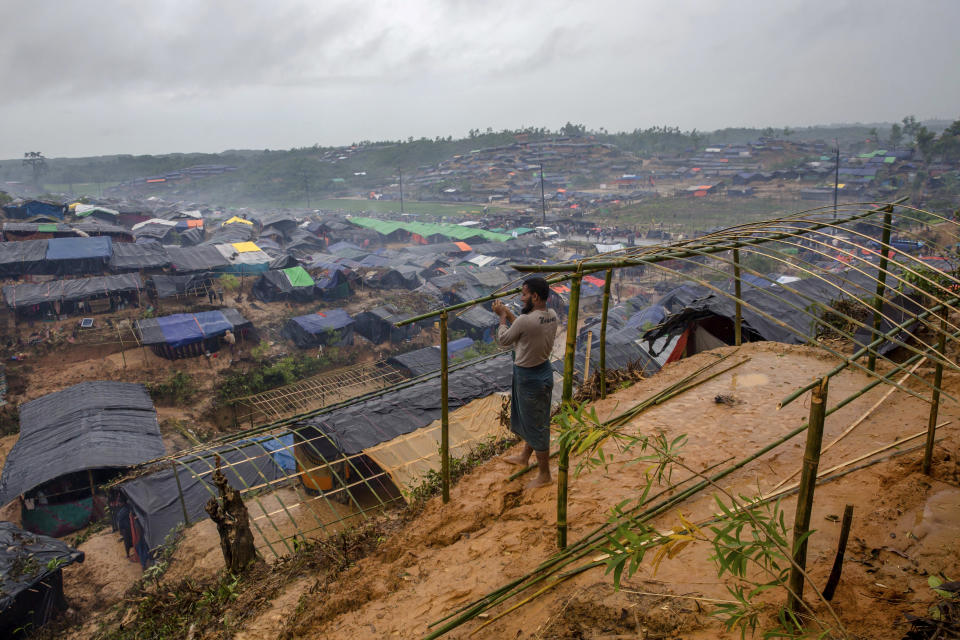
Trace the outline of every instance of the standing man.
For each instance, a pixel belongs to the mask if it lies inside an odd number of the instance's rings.
[[[553,371],[549,359],[557,332],[558,322],[556,312],[546,306],[551,290],[543,277],[530,277],[524,281],[521,292],[522,310],[518,318],[499,300],[493,303],[492,310],[501,318],[497,338],[500,345],[507,347],[515,346],[511,408],[511,430],[524,440],[524,448],[518,456],[503,458],[512,464],[527,466],[531,453],[535,452],[539,472],[536,478],[528,484],[527,488],[546,486],[552,482],[549,465],[550,415],[553,384]]]

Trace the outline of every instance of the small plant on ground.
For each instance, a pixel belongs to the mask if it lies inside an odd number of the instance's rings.
[[[197,383],[191,375],[179,370],[174,372],[161,382],[148,384],[147,389],[154,401],[164,401],[179,405],[188,402],[198,391]]]

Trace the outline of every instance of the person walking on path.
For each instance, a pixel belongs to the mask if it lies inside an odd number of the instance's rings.
[[[235,336],[232,331],[228,329],[223,336],[226,343],[229,346],[231,358],[233,357],[234,353],[236,340]]]
[[[515,347],[511,407],[511,430],[524,440],[524,446],[519,456],[505,457],[504,460],[512,464],[526,466],[532,453],[536,453],[538,476],[526,486],[532,488],[549,485],[552,481],[549,465],[550,415],[553,384],[553,370],[549,359],[557,332],[558,320],[556,312],[545,307],[551,290],[543,277],[530,277],[524,281],[521,292],[522,310],[518,318],[500,300],[493,302],[492,309],[500,318],[497,340],[501,346]]]

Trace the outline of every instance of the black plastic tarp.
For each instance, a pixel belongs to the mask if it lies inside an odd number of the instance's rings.
[[[84,553],[55,538],[26,531],[10,522],[0,522],[0,637],[16,637],[17,630],[21,628],[33,630],[49,621],[55,611],[66,608],[62,590],[61,569],[73,563],[84,561]]]
[[[299,348],[308,348],[321,345],[336,346],[353,345],[354,320],[342,309],[331,309],[311,314],[291,318],[283,327],[281,334],[284,338],[291,339]]]
[[[249,442],[223,446],[178,458],[175,463],[176,477],[170,466],[123,483],[121,489],[142,525],[147,544],[152,550],[164,543],[167,534],[183,522],[184,507],[191,523],[205,520],[208,516],[204,508],[207,501],[218,492],[211,480],[212,470],[215,466],[214,454],[220,456],[222,470],[230,485],[239,490],[284,478],[284,473],[264,447],[256,443]],[[184,500],[181,504],[181,489]]]
[[[144,289],[139,275],[135,273],[122,274],[63,280],[52,280],[44,283],[11,285],[4,286],[2,290],[4,302],[11,309],[21,308],[48,302],[73,302],[107,296],[111,294],[134,292]]]
[[[172,268],[178,272],[210,271],[230,266],[229,262],[216,247],[209,245],[203,245],[192,247],[167,247],[166,249]]]
[[[432,346],[389,357],[386,363],[404,371],[411,377],[417,377],[439,370],[441,362],[439,347]]]
[[[374,344],[380,344],[387,341],[399,342],[412,336],[419,330],[415,325],[407,325],[400,327],[393,326],[395,323],[410,317],[410,314],[400,313],[394,305],[385,305],[355,315],[356,331],[361,335]]]
[[[405,388],[393,390],[331,411],[297,424],[293,428],[300,430],[306,427],[316,429],[327,435],[345,455],[351,455],[428,425],[441,417],[440,379],[438,375]],[[512,384],[512,361],[509,353],[455,367],[449,374],[448,398],[450,411],[494,393],[510,391]]]
[[[158,243],[145,243],[141,244],[127,243],[114,243],[113,252],[109,265],[112,271],[119,271],[162,268],[171,264],[164,247]]]
[[[0,277],[11,277],[26,274],[36,274],[44,271],[48,240],[25,240],[27,241],[0,242]]]
[[[143,385],[118,382],[99,381],[82,383],[23,404],[20,408],[20,436],[8,455],[0,479],[0,504],[5,504],[19,495],[48,481],[69,473],[88,469],[129,467],[163,455],[165,451],[153,404]]]
[[[605,362],[607,370],[634,368],[643,372],[644,376],[652,376],[660,370],[660,366],[641,344],[642,338],[641,333],[631,328],[625,328],[615,331],[608,331],[606,338]],[[578,342],[574,366],[574,374],[576,379],[582,383],[587,344],[585,339]],[[600,363],[600,343],[599,334],[595,333],[592,340],[590,358],[590,365],[589,374],[598,371]],[[554,370],[561,374],[563,373],[563,360],[558,360],[553,363]]]
[[[809,314],[821,317],[833,301],[854,298],[873,298],[876,286],[876,271],[873,267],[862,270],[867,274],[853,270],[766,287],[752,286],[742,292],[742,324],[744,339],[773,341],[791,344],[804,344],[815,340],[822,323]],[[693,299],[699,288],[684,287],[670,293],[658,302],[674,313],[666,318],[661,325],[648,332],[644,337],[651,342],[662,336],[680,333],[693,323],[704,318],[717,317],[729,321],[731,330],[736,311],[736,303],[732,298],[712,291]],[[884,305],[884,314],[893,319],[892,323],[885,317],[879,331],[884,334],[907,318],[907,314],[888,305]],[[913,314],[921,311],[922,307],[903,295],[896,294],[896,302]],[[870,331],[862,328],[855,333],[854,340],[860,347],[870,343]],[[894,343],[887,343],[878,349],[882,354],[894,347]]]
[[[179,295],[202,293],[213,286],[213,274],[207,273],[177,276],[157,275],[148,278],[148,284],[152,285],[158,299],[162,299]]]

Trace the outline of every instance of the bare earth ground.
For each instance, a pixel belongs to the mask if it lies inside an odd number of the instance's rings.
[[[430,622],[528,572],[555,551],[555,491],[551,488],[523,491],[523,480],[505,481],[512,468],[493,460],[459,482],[447,506],[434,499],[421,516],[330,585],[303,594],[299,614],[291,618],[288,613],[303,584],[293,583],[271,608],[249,624],[259,637],[336,638],[422,638]],[[960,491],[957,487],[957,440],[954,423],[941,431],[947,437],[940,445],[933,480],[918,473],[919,452],[885,462],[827,484],[817,489],[808,566],[813,581],[822,587],[833,558],[839,525],[826,517],[841,514],[845,503],[855,504],[854,521],[845,569],[834,605],[847,629],[863,638],[889,638],[904,633],[903,612],[922,613],[930,599],[925,573],[960,574],[960,543],[955,535],[960,517]],[[830,368],[833,362],[813,350],[762,342],[741,349],[752,361],[646,413],[637,421],[636,428],[648,433],[660,429],[670,437],[686,432],[691,438],[683,453],[684,463],[697,469],[731,458],[738,459],[805,421],[808,408],[802,400],[776,412],[776,401]],[[707,613],[709,606],[688,599],[612,591],[609,578],[596,569],[565,583],[523,608],[485,628],[477,638],[558,638],[643,637],[647,637],[730,638]],[[617,463],[606,472],[598,470],[572,479],[570,494],[571,542],[606,521],[610,506],[634,495],[641,483],[642,466]],[[823,457],[821,470],[925,428],[927,409],[920,401],[898,392],[875,414]],[[645,565],[628,581],[629,591],[725,599],[729,596],[709,562],[707,545],[698,545],[662,565],[655,577]],[[771,486],[800,466],[803,442],[796,439],[723,480],[723,487],[746,495]],[[714,355],[702,354],[667,367],[661,374],[596,404],[602,418],[619,412],[700,367]],[[828,418],[825,439],[830,441],[880,397],[881,389],[859,399]],[[849,371],[831,380],[830,396],[836,401],[865,384],[866,377]],[[683,515],[696,521],[714,513],[712,497],[705,493],[682,506]],[[954,403],[944,403],[940,420],[956,420],[959,413]],[[463,639],[482,622],[474,621],[448,635]],[[733,406],[714,403],[715,395],[730,394],[739,402]],[[675,513],[658,522],[661,529],[679,524]],[[783,502],[789,520],[796,505],[790,497]],[[947,389],[957,389],[957,380],[950,378]]]

